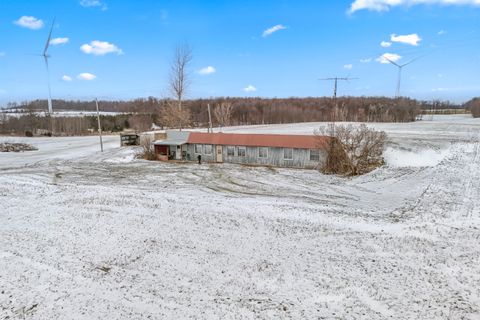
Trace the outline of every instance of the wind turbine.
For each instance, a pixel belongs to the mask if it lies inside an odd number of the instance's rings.
[[[404,67],[412,63],[420,58],[421,57],[418,57],[409,61],[409,62],[402,64],[401,65],[395,62],[384,55],[382,57],[390,63],[395,66],[398,67],[398,78],[396,90],[395,98],[399,98],[400,96],[401,76],[403,68]]]
[[[48,53],[49,45],[50,45],[51,37],[53,29],[55,22],[55,18],[54,18],[51,26],[47,41],[44,48],[43,53],[39,56],[43,56],[47,72],[47,81],[49,94],[48,99],[48,113],[51,115],[53,112],[52,100],[51,95],[50,76],[48,60],[51,57]]]

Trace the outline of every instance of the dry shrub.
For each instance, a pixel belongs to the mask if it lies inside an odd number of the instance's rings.
[[[369,128],[365,124],[357,125],[338,125],[332,124],[326,127],[321,128],[315,133],[319,136],[327,136],[331,137],[326,147],[327,157],[322,171],[328,174],[361,175],[369,172],[384,164],[383,154],[387,137],[386,133]]]
[[[140,144],[141,150],[137,155],[137,157],[142,159],[149,160],[157,160],[154,146],[150,137],[144,137],[146,138],[142,139]]]
[[[474,118],[479,118],[480,116],[480,98],[474,98],[466,103],[465,106],[465,107],[469,109],[471,113]]]

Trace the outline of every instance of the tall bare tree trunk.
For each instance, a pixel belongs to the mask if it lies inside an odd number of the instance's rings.
[[[185,124],[185,120],[188,120],[189,117],[186,117],[182,108],[182,102],[190,84],[190,76],[188,69],[189,65],[193,59],[192,50],[188,44],[184,44],[176,47],[175,52],[171,66],[169,86],[171,92],[173,96],[177,102],[178,110],[178,118],[177,116],[178,121],[177,125],[181,130]]]

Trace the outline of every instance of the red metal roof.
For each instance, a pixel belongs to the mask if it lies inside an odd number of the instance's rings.
[[[221,145],[244,146],[267,147],[292,148],[309,149],[324,148],[327,144],[329,138],[325,136],[305,135],[254,134],[241,134],[219,133],[209,133],[191,132],[187,142],[191,144],[204,144]]]

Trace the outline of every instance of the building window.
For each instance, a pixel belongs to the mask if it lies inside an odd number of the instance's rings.
[[[211,155],[213,151],[213,149],[212,145],[204,145],[204,153],[207,155]]]
[[[320,154],[319,150],[311,149],[310,152],[310,161],[319,161],[320,159]]]
[[[284,153],[284,160],[293,160],[293,149],[289,148],[285,148],[283,149]]]
[[[227,149],[227,156],[234,156],[234,154],[235,148],[232,146],[228,146]]]
[[[196,144],[194,146],[195,151],[194,149],[195,153],[200,154],[202,153],[202,145]]]
[[[259,147],[258,150],[258,157],[261,158],[267,158],[268,156],[268,148],[266,147]]]
[[[245,157],[246,155],[246,147],[238,147],[237,149],[237,153],[238,157]]]

